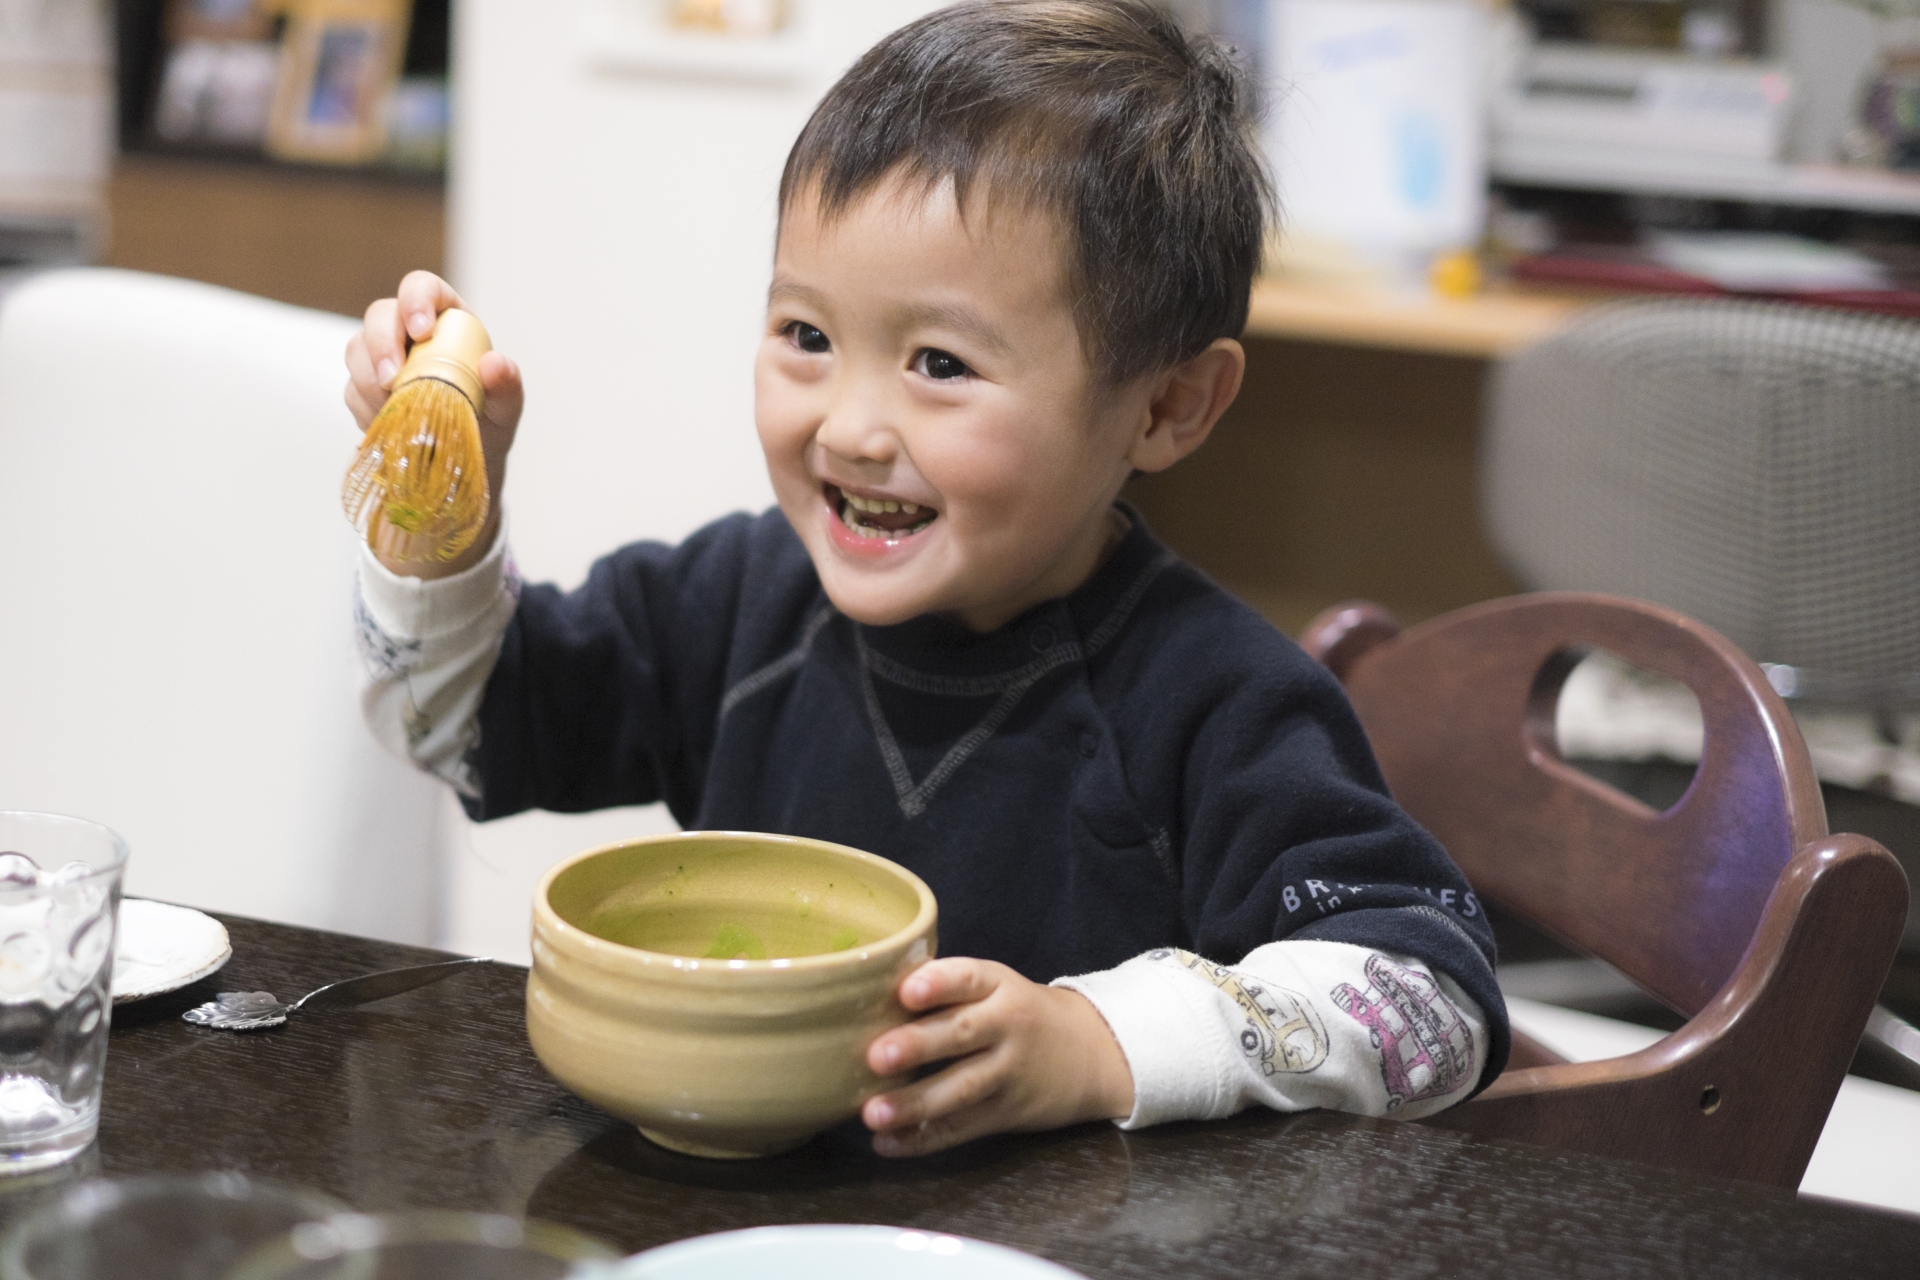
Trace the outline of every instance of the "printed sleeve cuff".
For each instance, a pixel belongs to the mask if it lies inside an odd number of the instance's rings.
[[[428,580],[391,573],[363,543],[360,548],[359,587],[363,603],[374,622],[387,634],[406,639],[426,639],[462,630],[475,624],[493,607],[509,577],[508,539],[504,519],[488,554],[474,566],[452,577]]]
[[[1223,1082],[1210,1048],[1212,1037],[1180,990],[1178,976],[1143,955],[1110,970],[1057,979],[1051,985],[1077,991],[1091,1001],[1107,1023],[1125,1055],[1133,1078],[1134,1102],[1133,1112],[1119,1124],[1122,1129],[1140,1128],[1169,1121],[1212,1116],[1217,1110]]]

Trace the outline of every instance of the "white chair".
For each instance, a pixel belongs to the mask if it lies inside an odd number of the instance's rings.
[[[438,932],[440,786],[382,753],[358,721],[351,598],[355,544],[336,495],[355,437],[342,401],[344,345],[356,322],[195,283],[122,271],[83,269],[40,274],[15,288],[0,305],[0,805],[89,816],[117,828],[131,843],[128,891],[192,905],[405,941],[431,942]]]

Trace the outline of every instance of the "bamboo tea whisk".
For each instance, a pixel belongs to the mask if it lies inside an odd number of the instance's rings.
[[[477,365],[492,344],[478,318],[455,308],[441,313],[431,336],[413,345],[395,381],[392,395],[370,424],[343,484],[342,499],[347,514],[375,552],[402,563],[452,559],[471,546],[485,522],[491,501],[477,414],[485,400]]]

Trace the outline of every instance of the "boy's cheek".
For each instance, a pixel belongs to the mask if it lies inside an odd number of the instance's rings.
[[[793,416],[795,382],[789,371],[785,370],[779,352],[770,350],[764,343],[756,358],[754,370],[755,419],[764,437],[769,424]]]
[[[805,457],[821,415],[814,402],[817,397],[810,388],[797,386],[777,372],[756,380],[755,424],[762,448],[771,466],[792,468],[801,475],[806,475]]]
[[[779,406],[762,400],[756,407],[756,430],[770,475],[783,504],[786,500],[785,486],[789,484],[809,488],[813,484],[806,465],[806,452],[809,436],[796,422],[792,414],[779,412]]]

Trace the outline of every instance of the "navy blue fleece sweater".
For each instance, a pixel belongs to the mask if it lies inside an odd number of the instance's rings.
[[[1488,1018],[1487,1082],[1503,1067],[1510,1042],[1485,913],[1440,846],[1390,799],[1362,731],[1335,680],[1288,639],[1154,539],[1135,512],[1123,543],[1084,586],[985,635],[933,616],[890,627],[859,626],[831,607],[800,540],[778,511],[720,519],[678,546],[637,543],[600,560],[578,591],[525,587],[483,699],[470,813],[488,819],[535,807],[569,812],[663,800],[685,828],[774,831],[870,849],[915,870],[938,895],[942,952],[999,960],[1037,981],[1112,967],[1151,948],[1181,947],[1230,965],[1261,944],[1291,938],[1345,942],[1416,957],[1456,980]]]

